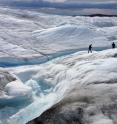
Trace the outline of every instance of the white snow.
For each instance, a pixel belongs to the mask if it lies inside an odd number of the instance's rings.
[[[5,90],[7,94],[7,95],[15,97],[21,96],[19,97],[23,96],[26,96],[27,94],[27,98],[29,94],[30,95],[32,91],[31,92],[31,88],[25,85],[19,81],[12,81],[14,82],[10,82],[10,83],[6,85]]]

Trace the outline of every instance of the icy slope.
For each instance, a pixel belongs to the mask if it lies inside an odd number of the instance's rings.
[[[62,100],[63,108],[68,109],[71,113],[70,107],[67,108],[66,105],[70,106],[70,103],[74,105],[76,102],[75,110],[80,107],[84,110],[84,118],[86,122],[91,122],[88,124],[94,124],[96,119],[102,123],[104,119],[109,122],[116,122],[116,111],[114,114],[114,110],[110,111],[110,106],[116,105],[116,98],[117,90],[116,92],[117,84],[116,86],[117,80],[117,53],[117,49],[113,50],[107,50],[99,52],[95,52],[91,54],[88,54],[87,51],[78,52],[74,54],[59,58],[44,64],[40,65],[26,66],[6,69],[12,73],[19,77],[24,84],[32,88],[32,102],[23,106],[17,106],[6,108],[2,108],[0,111],[0,115],[3,115],[3,113],[9,113],[6,117],[0,116],[1,124],[24,124],[29,121],[41,115],[45,111],[52,106]],[[109,114],[112,118],[110,119],[107,115],[102,112],[103,106],[108,107],[108,111],[104,109],[104,112]],[[65,111],[61,108],[60,112],[63,112],[63,116]],[[94,116],[89,114],[94,110]],[[55,111],[55,115],[59,112]],[[51,118],[51,114],[47,116]],[[46,119],[42,120],[46,122]],[[51,124],[55,124],[53,121]],[[72,116],[67,116],[70,118]]]
[[[117,90],[116,92],[117,86],[117,53],[117,49],[115,50],[108,50],[100,52],[96,52],[92,54],[88,54],[85,52],[79,52],[74,54],[67,57],[58,59],[49,63],[43,67],[43,71],[42,72],[41,67],[39,72],[35,77],[34,75],[33,81],[36,81],[43,77],[44,81],[48,84],[56,85],[56,86],[53,91],[62,96],[63,98],[61,102],[52,108],[45,112],[40,117],[35,120],[30,122],[29,124],[36,124],[40,123],[47,124],[45,123],[52,124],[70,124],[72,123],[77,124],[81,123],[82,124],[116,124],[117,122],[116,116],[117,116],[116,108],[117,104],[116,102],[117,98],[116,99]]]
[[[7,65],[6,66],[29,64],[44,62],[51,58],[66,54],[68,52],[72,49],[72,52],[74,52],[78,49],[87,49],[89,43],[93,43],[95,48],[96,47],[110,47],[112,41],[116,42],[117,36],[116,38],[117,32],[117,18],[115,17],[110,18],[108,17],[103,18],[97,17],[93,18],[87,17],[79,17],[63,16],[53,15],[43,14],[36,11],[21,10],[19,9],[0,8],[0,61],[0,65],[3,66]]]

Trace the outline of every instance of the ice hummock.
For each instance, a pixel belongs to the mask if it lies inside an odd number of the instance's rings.
[[[25,85],[18,79],[13,75],[8,72],[3,70],[4,69],[0,69],[0,86],[1,84],[0,89],[0,106],[7,106],[13,104],[15,104],[15,101],[17,105],[17,102],[21,102],[31,99],[32,93],[31,93],[32,91],[33,90],[29,87]]]

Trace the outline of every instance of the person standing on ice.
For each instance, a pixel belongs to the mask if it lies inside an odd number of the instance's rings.
[[[112,46],[113,50],[115,47],[115,43],[113,41]]]
[[[88,49],[88,53],[92,53],[92,44],[90,44]]]

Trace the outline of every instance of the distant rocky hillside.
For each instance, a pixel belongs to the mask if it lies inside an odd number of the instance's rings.
[[[90,15],[87,15],[91,17],[97,17],[95,16],[102,17],[117,17],[117,15],[113,15],[105,14],[94,14]]]

